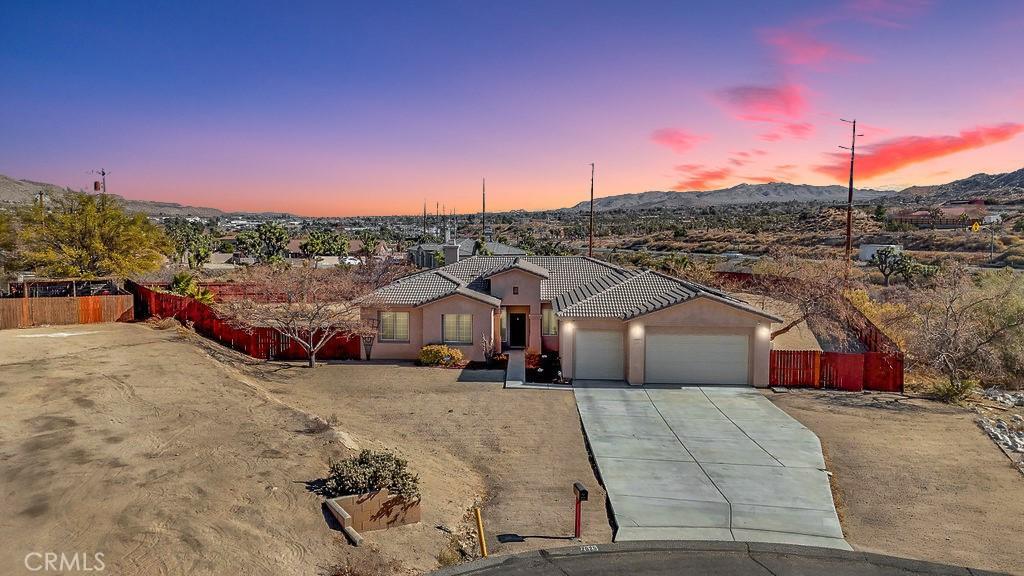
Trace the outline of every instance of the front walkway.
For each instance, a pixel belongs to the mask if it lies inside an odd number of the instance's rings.
[[[615,540],[718,540],[785,543],[848,549],[836,514],[820,445],[815,434],[783,412],[751,387],[631,387],[621,384],[576,381],[574,392],[590,448],[608,495],[617,530]]]
[[[505,387],[523,387],[526,383],[526,377],[525,354],[522,349],[513,349],[508,351],[508,358],[506,372],[506,380]]]

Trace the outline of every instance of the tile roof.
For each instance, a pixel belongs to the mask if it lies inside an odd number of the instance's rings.
[[[643,270],[631,275],[623,280],[566,306],[559,306],[558,315],[565,317],[584,317],[589,318],[600,317],[627,320],[700,297],[706,297],[755,314],[768,317],[775,321],[781,320],[723,292],[699,284],[676,278],[650,270]]]
[[[782,321],[721,291],[649,270],[631,270],[606,262],[582,256],[475,256],[432,270],[416,273],[396,281],[376,291],[374,296],[387,304],[418,306],[451,295],[459,294],[498,306],[501,301],[489,295],[489,276],[516,268],[530,271],[541,276],[541,300],[552,302],[553,309],[562,317],[603,317],[627,320],[698,297],[706,297],[778,321]]]
[[[487,278],[512,270],[521,270],[545,279],[551,277],[548,270],[521,257],[517,257],[509,264],[501,268],[492,270],[486,274]]]

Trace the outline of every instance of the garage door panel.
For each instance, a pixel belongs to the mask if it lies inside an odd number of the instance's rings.
[[[621,331],[587,330],[578,330],[575,339],[575,367],[574,378],[582,379],[620,380],[624,378],[624,354],[623,335]]]
[[[748,365],[750,346],[749,336],[742,334],[702,334],[654,331],[647,333],[645,347],[645,383],[667,383],[745,385],[749,383]]]

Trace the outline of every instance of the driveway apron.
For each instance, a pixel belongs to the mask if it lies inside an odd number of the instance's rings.
[[[575,381],[574,393],[587,438],[608,496],[617,528],[614,540],[720,540],[796,544],[851,549],[843,536],[832,498],[820,443],[816,435],[770,402],[752,387],[630,387],[624,384]]]

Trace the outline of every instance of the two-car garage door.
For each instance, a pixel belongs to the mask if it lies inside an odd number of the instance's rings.
[[[749,355],[749,337],[742,334],[699,334],[651,330],[646,333],[645,366],[644,383],[721,384],[745,385],[749,383],[748,359]]]
[[[713,334],[687,333],[665,328],[649,328],[645,336],[644,369],[644,383],[749,385],[749,337],[744,334]],[[620,380],[624,378],[625,353],[623,332],[618,330],[580,330],[575,335],[575,380]]]

